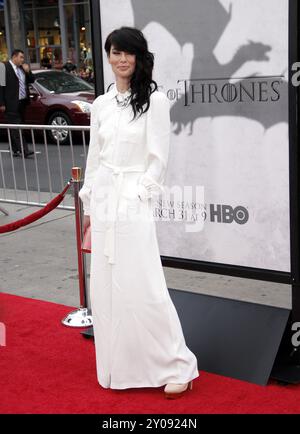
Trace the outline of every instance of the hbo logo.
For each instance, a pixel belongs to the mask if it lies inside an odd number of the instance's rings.
[[[216,221],[220,223],[231,223],[234,221],[239,224],[245,224],[249,218],[249,214],[246,208],[241,206],[238,206],[234,208],[230,205],[210,204],[210,219],[213,223]]]

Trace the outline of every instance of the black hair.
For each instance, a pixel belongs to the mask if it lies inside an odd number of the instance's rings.
[[[20,53],[24,54],[24,51],[20,49],[14,49],[12,52],[11,57],[16,56]]]
[[[154,91],[158,89],[157,83],[152,78],[152,74],[154,63],[154,54],[149,51],[147,42],[142,32],[136,28],[123,26],[113,31],[107,36],[104,46],[106,52],[109,57],[111,46],[113,45],[115,49],[137,55],[136,56],[136,65],[135,70],[130,80],[131,95],[130,102],[132,106],[134,115],[132,121],[136,118],[137,112],[141,115],[147,111],[150,106],[150,96]]]

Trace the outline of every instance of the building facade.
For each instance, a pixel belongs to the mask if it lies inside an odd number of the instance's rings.
[[[32,69],[38,69],[46,65],[53,69],[61,69],[68,59],[77,66],[77,71],[93,70],[92,51],[90,9],[89,0],[0,0],[0,61],[8,60],[13,49],[20,48],[25,51],[26,59],[31,65]]]

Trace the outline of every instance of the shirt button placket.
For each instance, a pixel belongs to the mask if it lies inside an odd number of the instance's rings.
[[[113,335],[112,333],[112,329],[114,325],[114,316],[113,312],[114,294],[113,268],[114,268],[112,263],[111,266],[111,300],[110,333],[110,345],[109,350],[110,368],[109,383],[111,388],[111,382],[112,360],[112,339]],[[118,150],[118,146],[119,130],[121,114],[121,108],[116,106],[116,115],[115,130],[113,148],[113,164],[116,164],[116,157]],[[112,175],[112,181],[114,185],[114,188],[116,188],[115,181],[115,175],[113,169],[111,173]],[[116,221],[112,221],[110,225],[115,225]],[[115,244],[115,237],[113,241]],[[111,228],[114,230],[115,232],[115,228]]]
[[[122,112],[121,107],[116,106],[116,114],[115,131],[113,149],[113,160],[112,158],[113,163],[118,165],[116,157],[117,157],[119,141],[119,135],[120,123]]]

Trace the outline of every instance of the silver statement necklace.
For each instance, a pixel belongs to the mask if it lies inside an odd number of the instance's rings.
[[[128,105],[130,98],[131,95],[130,94],[126,96],[126,97],[121,94],[123,93],[119,93],[115,96],[117,103],[118,107],[126,107]]]

